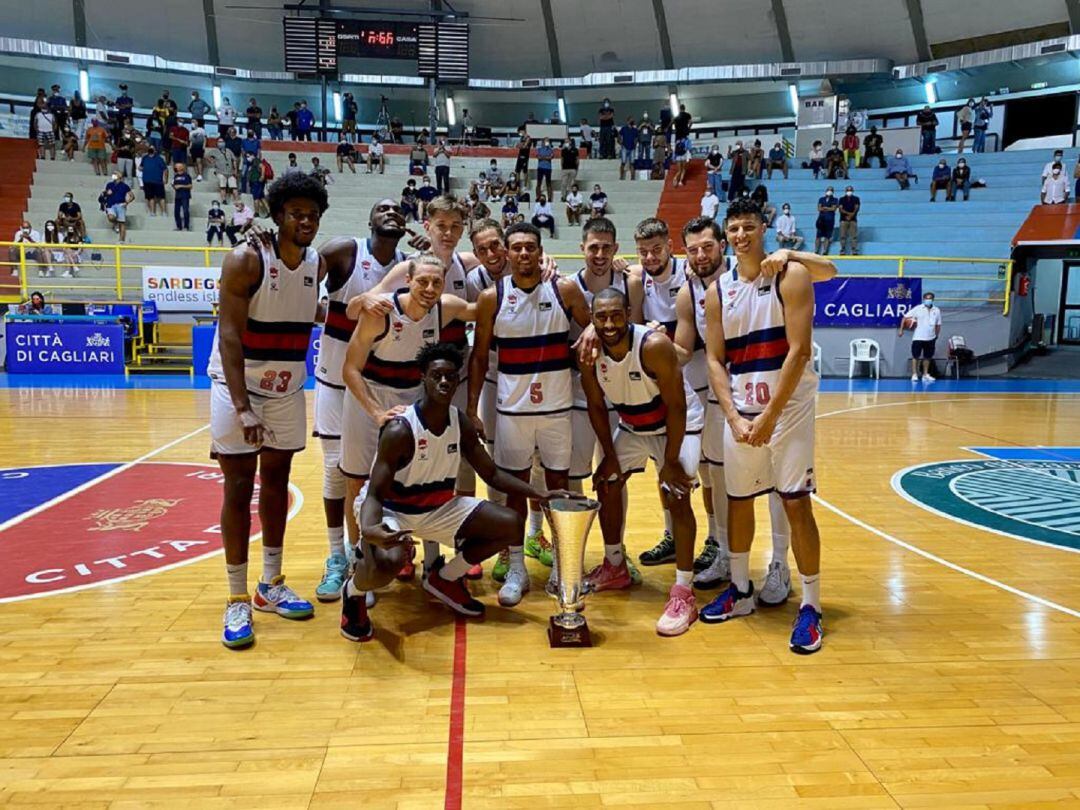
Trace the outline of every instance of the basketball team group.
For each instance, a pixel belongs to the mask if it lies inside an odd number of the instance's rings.
[[[545,535],[542,503],[595,491],[605,557],[584,579],[589,593],[632,588],[642,580],[623,543],[628,505],[626,480],[653,461],[666,530],[657,544],[637,557],[640,565],[675,564],[674,579],[655,628],[662,637],[684,634],[695,622],[722,623],[785,604],[792,594],[791,549],[801,587],[788,648],[794,653],[812,654],[822,647],[819,532],[813,515],[816,375],[812,367],[813,283],[834,277],[836,266],[817,254],[785,250],[766,254],[763,213],[753,200],[735,199],[722,222],[699,216],[682,227],[686,258],[675,257],[667,223],[647,217],[635,229],[636,265],[621,259],[615,224],[604,217],[582,226],[582,267],[566,275],[544,251],[540,232],[530,223],[474,222],[471,252],[458,253],[467,215],[453,196],[429,202],[421,235],[409,232],[399,201],[384,198],[371,208],[366,236],[333,239],[312,248],[329,199],[323,185],[304,174],[291,174],[274,181],[266,193],[276,232],[260,234],[226,255],[219,288],[219,316],[209,368],[212,451],[225,477],[221,519],[228,584],[222,643],[233,650],[254,644],[253,609],[299,620],[313,616],[314,605],[287,585],[282,570],[291,462],[308,437],[304,390],[312,329],[324,325],[315,366],[314,433],[321,445],[328,556],[316,600],[341,603],[341,635],[357,643],[374,638],[370,613],[378,588],[417,577],[416,550],[423,548],[419,576],[422,589],[460,616],[482,617],[485,607],[468,589],[490,558],[501,606],[514,608],[531,590],[526,555],[551,568],[546,591],[558,591],[559,555]],[[758,496],[769,501],[773,553],[767,569],[752,579],[750,561]],[[253,513],[258,514],[263,560],[255,591],[249,592],[248,559]],[[702,547],[692,503],[700,489],[708,522]],[[700,608],[694,591],[720,591]],[[485,482],[488,499],[477,497],[476,478]]]

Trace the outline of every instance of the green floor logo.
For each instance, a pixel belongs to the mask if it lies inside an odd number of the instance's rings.
[[[919,465],[899,471],[892,479],[893,489],[904,498],[923,508],[958,522],[1020,539],[1080,550],[1080,462],[1068,460],[1007,460],[987,459],[953,461]]]

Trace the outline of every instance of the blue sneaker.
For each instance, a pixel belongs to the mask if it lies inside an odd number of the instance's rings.
[[[324,574],[320,583],[316,589],[316,596],[319,602],[334,602],[341,598],[341,591],[348,573],[348,564],[344,554],[334,554],[326,559]]]
[[[300,597],[290,588],[284,584],[285,576],[277,576],[270,584],[259,582],[253,601],[253,607],[258,610],[266,612],[273,612],[283,617],[291,619],[305,619],[313,616],[314,610],[313,605]]]
[[[224,628],[222,636],[222,644],[231,649],[241,649],[252,645],[255,640],[252,621],[252,610],[250,601],[246,595],[228,601],[224,617]]]
[[[754,591],[753,583],[750,581],[748,593],[741,593],[734,584],[730,585],[700,611],[699,619],[706,623],[721,623],[737,617],[749,615],[754,612],[755,608],[753,595]]]
[[[798,654],[809,655],[819,650],[822,644],[823,630],[821,622],[822,614],[810,605],[802,605],[793,624],[793,629],[790,642],[790,650]]]

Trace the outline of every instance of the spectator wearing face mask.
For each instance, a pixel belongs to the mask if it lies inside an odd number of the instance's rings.
[[[262,133],[262,109],[258,104],[256,98],[253,97],[249,99],[249,104],[245,112],[247,119],[247,128],[254,133],[256,138],[261,139]]]
[[[252,208],[245,205],[243,201],[238,198],[234,204],[229,223],[225,229],[226,236],[228,237],[232,246],[236,246],[238,242],[237,236],[245,233],[252,227],[254,218],[254,212]]]
[[[578,184],[574,183],[570,188],[567,194],[565,201],[568,224],[580,224],[582,215],[588,212],[588,208],[580,191]]]
[[[193,120],[204,119],[212,110],[211,106],[205,100],[201,98],[198,91],[192,91],[191,96],[191,100],[188,105],[188,111],[191,115]]]
[[[886,166],[886,173],[885,177],[895,179],[898,183],[900,189],[905,190],[910,187],[910,182],[909,178],[914,174],[909,160],[904,155],[903,150],[897,149],[893,157],[890,157]]]
[[[20,251],[25,255],[25,261],[28,268],[33,264],[37,264],[39,269],[39,275],[44,276],[51,273],[47,251],[40,247],[43,241],[41,233],[32,227],[30,221],[23,221],[19,230],[17,230],[11,240],[14,244],[8,248],[8,260],[12,275],[19,275]],[[25,246],[20,249],[20,244]]]
[[[835,227],[836,215],[839,205],[839,201],[835,196],[833,187],[828,187],[823,197],[819,198],[817,206],[818,215],[816,222],[815,252],[821,255],[828,255]]]
[[[946,200],[951,199],[952,194],[951,185],[952,173],[945,158],[941,157],[933,170],[930,186],[930,201],[935,202],[938,191],[944,189],[946,196]]]
[[[784,203],[781,209],[781,214],[775,222],[778,247],[797,250],[801,247],[804,241],[803,237],[797,233],[796,220],[791,214],[790,204]]]
[[[973,152],[981,153],[985,151],[985,142],[988,129],[989,123],[993,115],[993,107],[986,97],[984,96],[975,107],[973,130],[974,134],[973,145]]]
[[[1054,151],[1052,159],[1045,164],[1042,170],[1040,178],[1041,182],[1045,182],[1047,178],[1051,176],[1054,165],[1059,164],[1064,167],[1065,163],[1063,150],[1059,149]]]
[[[598,112],[599,126],[599,158],[604,159],[615,159],[615,111],[609,99],[605,98]]]
[[[849,185],[845,189],[844,195],[839,202],[841,255],[858,255],[858,224],[857,219],[861,206],[861,199],[855,195],[853,187]]]
[[[545,138],[536,150],[537,158],[536,193],[537,198],[541,197],[546,183],[548,197],[552,197],[552,163],[554,155],[554,149],[549,138]]]
[[[196,171],[196,182],[202,182],[203,178],[203,172],[205,168],[205,149],[207,137],[206,131],[204,127],[204,122],[200,119],[196,119],[190,131],[190,145],[189,154]]]
[[[638,135],[638,129],[633,117],[627,117],[625,124],[619,129],[620,153],[620,180],[625,179],[625,175],[629,173],[630,180],[634,180],[634,163],[636,155]]]
[[[787,156],[782,143],[776,142],[768,154],[767,165],[767,179],[771,181],[773,169],[781,169],[784,179],[788,179],[788,165]]]
[[[413,178],[409,178],[400,195],[400,206],[406,222],[410,220],[419,221],[419,199],[415,181]]]
[[[302,100],[298,111],[296,119],[297,139],[303,141],[312,141],[312,132],[315,122],[314,115],[308,107],[306,101]]]
[[[707,187],[718,199],[723,193],[723,175],[724,157],[721,151],[719,144],[713,144],[705,160]]]
[[[217,111],[219,136],[224,137],[235,122],[237,114],[235,108],[231,105],[230,101],[227,97],[223,99],[222,104]]]
[[[385,160],[383,144],[378,136],[373,136],[367,152],[367,173],[372,173],[376,164],[379,166],[379,174],[385,174]],[[438,162],[436,162],[436,176],[439,177],[439,169]]]
[[[560,181],[560,194],[562,201],[565,201],[571,187],[575,185],[579,163],[580,153],[575,141],[571,138],[563,144],[560,153],[561,176]],[[489,169],[489,178],[493,177]]]
[[[532,224],[539,229],[548,229],[552,239],[555,239],[555,220],[552,208],[544,194],[538,194],[532,210]]]
[[[911,382],[916,383],[920,380],[919,371],[920,361],[922,368],[922,383],[931,383],[936,380],[930,373],[930,367],[934,356],[936,341],[942,327],[941,310],[934,305],[934,293],[928,292],[923,295],[923,304],[907,311],[901,320],[898,331],[898,337],[903,335],[905,327],[913,330],[913,335],[911,352],[912,358],[912,371]]]
[[[809,160],[807,167],[812,171],[814,179],[818,179],[823,168],[824,164],[824,158],[823,145],[820,140],[815,140],[812,145],[809,155]]]
[[[845,168],[856,167],[860,165],[859,139],[857,134],[857,130],[852,123],[847,128],[841,144],[843,152],[843,156]]]
[[[957,124],[960,130],[960,137],[958,143],[957,154],[962,154],[967,138],[971,135],[975,114],[975,102],[973,98],[969,98],[966,104],[957,111],[956,116]]]
[[[735,143],[734,148],[729,147],[727,157],[730,162],[729,169],[728,201],[734,200],[746,187],[746,174],[749,162],[749,155],[741,140]]]
[[[1063,204],[1067,202],[1069,197],[1069,185],[1063,173],[1061,164],[1054,164],[1050,175],[1043,183],[1041,194],[1041,204]]]
[[[886,162],[883,147],[884,142],[882,137],[877,131],[877,126],[871,126],[870,131],[863,139],[863,156],[862,167],[869,168],[871,159],[876,157],[879,163],[879,168],[886,168]]]
[[[957,160],[957,164],[952,173],[952,181],[951,196],[947,199],[954,201],[958,192],[962,190],[964,201],[968,201],[971,187],[971,170],[965,159],[961,157]]]
[[[177,231],[183,230],[190,231],[190,204],[193,182],[185,164],[177,161],[173,168],[173,177],[172,186],[174,193],[174,218]]]
[[[700,205],[700,216],[715,219],[720,205],[720,200],[718,196],[711,187],[707,187],[701,200]]]
[[[149,214],[154,218],[159,213],[164,216],[167,212],[165,189],[168,171],[168,164],[155,148],[151,148],[141,160],[140,165],[142,175],[144,196]]]
[[[109,182],[106,186],[103,193],[103,201],[107,218],[114,230],[118,234],[120,242],[125,242],[127,232],[126,213],[128,204],[134,199],[134,194],[119,172],[114,171]]]
[[[932,110],[929,105],[925,105],[923,109],[916,115],[916,122],[921,131],[920,150],[920,154],[933,154],[937,152],[936,143],[936,131],[939,121],[936,115]]]
[[[92,163],[96,175],[103,176],[108,173],[108,153],[107,149],[108,137],[108,132],[101,124],[98,119],[94,118],[86,132],[84,143],[84,148],[87,159]]]
[[[221,202],[217,201],[213,201],[210,205],[208,213],[206,236],[208,248],[211,245],[215,237],[218,241],[218,245],[223,247],[226,221],[226,215]]]
[[[825,155],[826,168],[825,169],[828,179],[848,178],[848,172],[843,150],[840,148],[839,141],[834,140]]]
[[[80,238],[85,237],[86,231],[85,222],[83,218],[81,207],[74,199],[72,192],[66,192],[58,208],[57,217],[57,222],[60,229],[65,232],[74,230]]]

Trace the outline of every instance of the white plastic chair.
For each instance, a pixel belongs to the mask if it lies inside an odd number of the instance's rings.
[[[812,367],[814,372],[820,376],[821,372],[822,347],[817,343],[813,341],[812,362]]]
[[[849,379],[853,377],[856,363],[864,362],[870,364],[874,378],[879,379],[880,348],[878,342],[872,339],[861,338],[850,341],[849,364]]]

